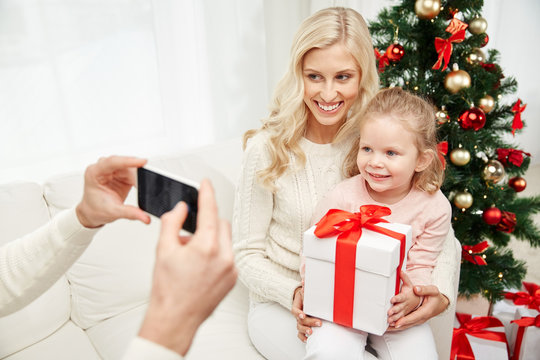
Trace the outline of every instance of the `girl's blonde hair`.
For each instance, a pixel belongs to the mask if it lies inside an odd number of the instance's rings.
[[[244,135],[244,149],[249,138],[261,131],[269,132],[269,140],[268,149],[270,156],[270,165],[258,173],[259,178],[265,186],[272,189],[276,179],[283,175],[289,167],[289,151],[297,158],[303,167],[307,158],[298,144],[305,131],[309,111],[303,100],[304,94],[304,87],[302,66],[304,57],[312,48],[326,48],[338,43],[343,43],[357,62],[360,74],[359,91],[358,97],[350,110],[351,114],[358,113],[377,90],[379,85],[379,80],[375,62],[374,51],[367,24],[359,13],[351,9],[340,7],[334,7],[318,11],[303,22],[295,36],[291,50],[291,56],[287,72],[277,85],[274,95],[269,117],[263,120],[262,128],[248,131]],[[357,125],[347,118],[332,142],[338,142],[350,135]]]
[[[358,114],[358,123],[359,136],[345,160],[345,168],[346,176],[351,177],[359,174],[356,158],[359,150],[358,146],[363,124],[379,116],[385,116],[399,122],[409,131],[415,135],[415,145],[420,153],[427,152],[432,158],[427,168],[414,174],[413,183],[416,188],[432,193],[440,189],[444,180],[444,169],[441,161],[438,156],[435,113],[434,108],[429,102],[398,87],[387,89],[382,89],[369,101],[362,113]]]

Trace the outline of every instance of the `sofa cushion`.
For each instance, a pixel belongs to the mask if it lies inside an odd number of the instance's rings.
[[[62,326],[69,319],[70,311],[70,292],[66,278],[63,276],[47,291],[23,309],[4,317],[0,318],[0,358],[16,352],[45,338]],[[0,185],[0,226],[2,230],[1,245],[27,234],[49,221],[49,213],[43,197],[41,185],[23,182]]]
[[[83,330],[74,325],[71,321],[67,321],[62,327],[48,337],[36,344],[20,351],[4,359],[5,360],[33,360],[37,359],[44,360],[102,360],[99,356]]]

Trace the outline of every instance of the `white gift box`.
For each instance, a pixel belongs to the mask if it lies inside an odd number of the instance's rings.
[[[508,347],[506,342],[497,341],[485,339],[468,334],[466,335],[476,360],[509,360]],[[504,326],[500,326],[496,327],[492,327],[484,329],[485,331],[489,331],[501,333],[505,333]],[[456,316],[454,324],[454,328],[460,328],[461,325]],[[472,315],[472,319],[479,317],[479,316]]]
[[[356,263],[354,289],[354,298],[352,327],[361,330],[378,335],[384,334],[388,326],[387,313],[391,306],[390,299],[395,295],[396,283],[396,273],[400,260],[400,241],[389,236],[362,228],[362,234],[356,246]],[[325,238],[317,238],[314,234],[315,226],[304,232],[303,251],[305,258],[304,301],[304,312],[309,315],[327,320],[333,321],[335,260],[337,236]],[[378,226],[406,235],[406,242],[402,269],[405,270],[407,253],[411,245],[412,231],[410,225],[391,223],[377,223]]]
[[[513,357],[512,360],[538,360],[540,357],[540,328],[533,325],[525,328],[519,352],[519,357]],[[524,317],[535,317],[540,314],[538,311],[524,307],[520,307],[516,309],[515,316],[515,320],[518,320]],[[519,329],[517,324],[513,323],[512,326],[512,343],[513,345],[512,350],[514,355],[518,349],[516,347],[516,339]]]
[[[518,308],[526,308],[526,305],[515,305],[511,300],[507,299],[503,299],[498,301],[493,304],[492,311],[492,315],[496,317],[503,323],[508,341],[510,349],[513,349],[514,346],[515,334],[513,334],[514,328],[517,327],[510,322],[515,319],[515,313]],[[506,291],[515,292],[522,290],[516,289],[511,289]]]

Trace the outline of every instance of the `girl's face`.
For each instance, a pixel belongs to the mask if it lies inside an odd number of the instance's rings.
[[[392,204],[404,198],[409,192],[412,186],[412,180],[415,173],[423,170],[429,165],[431,158],[427,152],[420,153],[415,143],[415,134],[408,130],[398,121],[386,115],[377,115],[366,120],[360,131],[359,151],[357,157],[357,164],[361,175],[366,181],[366,186],[370,195],[375,201],[386,204]]]
[[[303,63],[304,101],[309,110],[308,121],[308,126],[329,127],[325,129],[335,134],[346,118],[348,111],[356,100],[359,92],[360,70],[354,58],[341,42],[326,48],[315,48],[311,50],[304,56]]]

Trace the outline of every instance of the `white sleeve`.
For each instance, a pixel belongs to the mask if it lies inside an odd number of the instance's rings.
[[[437,259],[437,263],[433,271],[432,276],[433,285],[437,286],[440,292],[448,298],[450,304],[454,301],[458,290],[455,288],[456,274],[460,265],[459,250],[456,246],[456,240],[453,229],[451,227],[450,229],[444,243],[443,249]],[[451,307],[448,305],[447,309]]]
[[[0,248],[0,316],[4,316],[19,310],[37,298],[58,280],[72,265],[80,256],[90,243],[97,230],[84,228],[79,222],[74,208],[60,213],[45,225],[25,236],[10,242]]]
[[[277,269],[277,264],[273,263],[266,255],[266,249],[269,241],[267,237],[269,226],[273,215],[274,203],[272,191],[262,186],[257,177],[257,173],[268,165],[269,160],[264,141],[265,137],[252,137],[244,154],[242,170],[236,194],[232,227],[233,239],[233,248],[235,252],[235,261],[239,271],[239,278],[250,291],[270,301],[278,302],[287,309],[291,308],[295,288],[301,286],[300,281],[290,278]]]
[[[150,359],[161,360],[182,360],[183,356],[167,348],[153,342],[140,337],[135,337],[131,342],[126,352],[123,357],[123,360],[146,360]]]

